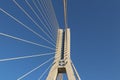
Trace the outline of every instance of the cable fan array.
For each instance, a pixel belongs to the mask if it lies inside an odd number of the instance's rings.
[[[26,4],[27,8],[29,8],[35,17],[37,17],[38,21],[34,20],[36,19],[32,17],[34,16],[31,16],[27,10],[21,5],[20,1],[16,0],[11,0],[11,1],[14,5],[16,7],[23,13],[24,13],[24,14],[28,19],[30,21],[34,24],[34,26],[38,28],[40,32],[44,34],[44,35],[41,34],[36,31],[29,26],[10,12],[5,9],[0,7],[0,14],[2,14],[10,18],[22,27],[29,31],[30,32],[35,35],[40,39],[51,45],[52,46],[49,46],[32,41],[22,38],[14,36],[8,33],[6,33],[0,32],[0,36],[6,37],[12,39],[25,43],[30,44],[31,46],[33,45],[47,49],[53,50],[51,51],[53,52],[44,53],[40,53],[36,55],[22,56],[17,57],[13,57],[2,59],[0,59],[0,63],[3,62],[17,60],[21,59],[25,59],[37,57],[41,57],[45,56],[54,55],[55,53],[56,40],[57,36],[57,31],[59,28],[59,26],[55,13],[52,2],[51,0],[20,0]],[[28,72],[24,74],[18,78],[17,79],[17,80],[21,80],[28,76],[33,72],[50,62],[50,61],[54,59],[54,57],[50,58],[45,61],[38,66]],[[52,65],[52,63],[50,63],[50,64],[38,79],[39,80],[43,79],[42,78]]]

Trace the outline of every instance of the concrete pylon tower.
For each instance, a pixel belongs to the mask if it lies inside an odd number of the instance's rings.
[[[63,74],[67,73],[66,74],[68,78],[68,80],[81,80],[76,69],[75,68],[71,60],[70,55],[70,30],[71,29],[67,28],[63,31],[63,29],[58,29],[57,40],[56,46],[56,50],[55,59],[51,68],[49,72],[48,76],[46,80],[63,80]]]

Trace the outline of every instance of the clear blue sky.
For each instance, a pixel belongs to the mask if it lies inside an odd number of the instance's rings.
[[[71,29],[71,35],[72,39],[71,44],[71,54],[73,62],[80,75],[82,80],[120,80],[120,1],[118,0],[68,0],[68,22],[69,26]],[[36,67],[43,62],[53,56],[54,55],[50,56],[40,57],[21,60],[12,61],[4,62],[0,62],[0,80],[15,80],[19,77],[23,75],[25,73]],[[22,42],[11,39],[6,37],[0,36],[0,59],[12,57],[30,55],[49,52],[53,52],[54,51],[50,50],[36,46]],[[24,28],[9,17],[1,12],[0,13],[0,32],[10,34],[14,36],[29,40],[38,43],[51,46]],[[39,31],[38,30],[34,24],[29,20],[28,19],[23,12],[21,12],[19,8],[11,1],[13,0],[1,0],[0,3],[0,7],[13,15],[29,26],[36,31],[45,36],[44,34]],[[56,15],[61,28],[64,28],[63,19],[63,5],[62,0],[52,0],[55,10]],[[40,75],[47,67],[50,63],[34,72],[27,77],[22,80],[37,80]],[[25,5],[24,0],[16,0],[31,14],[34,19],[36,19],[29,10],[27,5]]]

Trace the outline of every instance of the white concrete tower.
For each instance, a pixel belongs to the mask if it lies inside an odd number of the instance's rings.
[[[66,28],[64,32],[62,29],[58,29],[57,42],[56,46],[56,50],[55,59],[49,73],[47,79],[45,80],[63,80],[63,78],[62,74],[65,74],[65,72],[68,78],[68,80],[81,80],[77,72],[77,71],[74,66],[71,60],[70,55],[70,29],[68,28]]]

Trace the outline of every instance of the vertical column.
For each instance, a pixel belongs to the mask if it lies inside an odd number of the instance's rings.
[[[64,59],[66,63],[65,68],[66,68],[66,72],[68,79],[69,80],[76,80],[76,77],[75,77],[73,69],[71,64],[70,51],[70,29],[68,27],[65,31],[65,35],[64,46]]]
[[[68,27],[65,31],[65,32],[64,36],[65,34],[64,38],[65,36],[64,41],[64,58],[65,60],[68,59],[66,60],[70,59],[70,29]]]
[[[59,62],[61,58],[62,48],[62,42],[63,34],[63,30],[62,29],[58,29],[57,40],[56,47],[56,51],[54,63],[50,70],[50,71],[46,80],[56,80],[57,78],[58,72]]]

